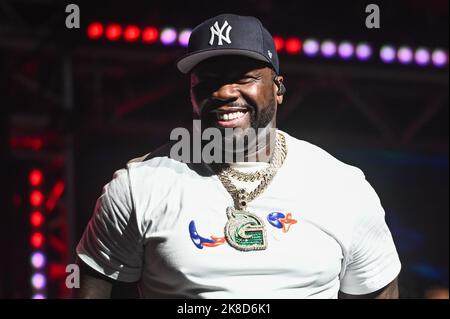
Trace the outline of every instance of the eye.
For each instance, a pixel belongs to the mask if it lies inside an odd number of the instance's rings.
[[[249,75],[245,75],[234,81],[238,84],[247,84],[254,83],[258,78],[254,76]]]
[[[193,90],[196,95],[201,96],[205,95],[212,92],[215,88],[216,87],[216,83],[213,82],[215,81],[208,80],[204,80],[197,83],[197,84],[193,86]]]

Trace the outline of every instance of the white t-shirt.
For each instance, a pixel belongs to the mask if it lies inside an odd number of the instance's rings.
[[[227,221],[226,208],[233,205],[233,200],[219,180],[205,164],[186,164],[167,158],[168,150],[163,148],[144,160],[128,164],[126,168],[116,172],[111,182],[106,185],[96,205],[93,215],[77,248],[77,254],[89,266],[108,277],[125,282],[138,281],[142,298],[336,298],[339,290],[349,294],[368,294],[386,286],[399,274],[401,266],[391,234],[384,220],[384,211],[377,195],[360,170],[339,161],[320,148],[280,131],[286,138],[288,152],[284,163],[266,190],[247,205],[249,210],[265,222],[268,246],[266,250],[238,251],[224,240],[224,227]],[[234,167],[245,171],[262,168],[239,163]]]

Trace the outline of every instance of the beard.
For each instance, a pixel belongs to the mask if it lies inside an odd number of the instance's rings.
[[[254,111],[251,114],[250,127],[256,130],[259,128],[265,128],[271,123],[274,118],[276,111],[276,104],[275,99],[273,95],[271,95],[271,98],[268,104],[262,111],[258,113]],[[255,108],[252,109],[255,110]]]
[[[272,127],[275,119],[276,109],[276,101],[274,96],[271,96],[266,107],[262,108],[261,112],[257,112],[257,108],[252,105],[233,105],[233,103],[229,103],[230,106],[245,106],[248,110],[250,116],[249,123],[249,127],[245,128],[221,129],[222,133],[222,158],[228,159],[232,158],[232,162],[257,161],[261,151],[267,152],[267,150],[272,148],[274,130]],[[232,130],[231,134],[226,130]],[[206,127],[211,127],[207,125]]]

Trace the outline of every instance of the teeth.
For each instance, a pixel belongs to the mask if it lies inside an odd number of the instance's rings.
[[[233,120],[242,117],[244,114],[244,112],[238,111],[240,112],[225,113],[223,114],[217,113],[217,118],[220,120]]]

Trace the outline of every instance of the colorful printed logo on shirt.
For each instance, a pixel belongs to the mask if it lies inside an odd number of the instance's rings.
[[[290,226],[297,223],[297,220],[293,219],[291,213],[287,213],[286,215],[280,212],[273,212],[268,214],[267,219],[271,225],[277,228],[280,228],[285,234],[290,228]]]
[[[213,247],[221,245],[225,243],[225,239],[224,237],[220,237],[210,236],[211,239],[205,238],[199,235],[196,229],[195,223],[196,222],[192,221],[189,224],[189,231],[191,239],[196,247],[200,249],[203,249],[203,247]]]

